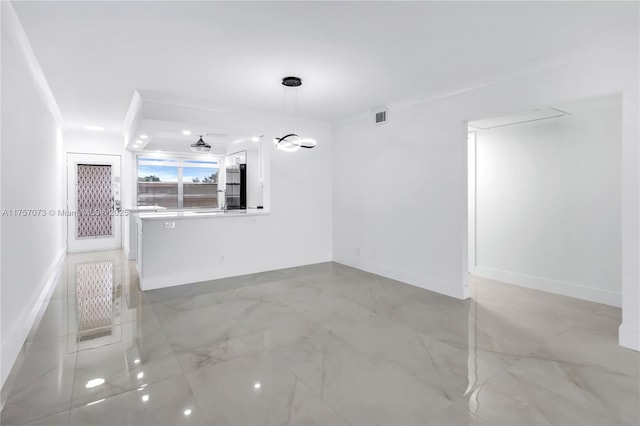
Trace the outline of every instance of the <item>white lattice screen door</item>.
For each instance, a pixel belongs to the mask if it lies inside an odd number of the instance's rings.
[[[108,155],[68,154],[67,163],[68,184],[67,189],[67,223],[68,251],[72,252],[115,249],[120,248],[122,239],[121,235],[122,217],[118,215],[121,201],[120,156]]]

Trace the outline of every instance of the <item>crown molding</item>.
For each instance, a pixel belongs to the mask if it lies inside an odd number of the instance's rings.
[[[45,104],[59,126],[63,128],[65,122],[42,69],[34,53],[30,43],[23,28],[12,4],[9,0],[4,0],[1,2],[2,30],[2,35],[18,48],[24,59],[35,83],[36,88],[41,96]]]
[[[508,81],[527,77],[565,66],[587,61],[593,58],[630,48],[634,46],[640,46],[640,28],[613,32],[607,38],[593,44],[579,47],[568,52],[563,52],[548,56],[536,64],[531,65],[520,69],[502,73],[493,78],[469,83],[460,87],[433,93],[429,96],[410,99],[385,104],[391,112],[425,104],[492,86]],[[371,111],[357,113],[332,122],[333,126],[339,126],[367,120],[371,117]]]

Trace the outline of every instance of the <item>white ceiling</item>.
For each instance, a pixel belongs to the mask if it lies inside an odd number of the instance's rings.
[[[282,109],[282,76],[298,75],[305,81],[300,91],[301,115],[329,122],[369,111],[372,107],[426,99],[597,53],[637,39],[639,2],[254,2],[149,2],[103,1],[69,2],[14,2],[13,4],[68,125],[100,124],[111,130],[120,130],[134,89],[198,98],[230,110],[247,109],[275,114]]]

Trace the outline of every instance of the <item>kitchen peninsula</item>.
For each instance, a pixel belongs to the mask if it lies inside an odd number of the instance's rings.
[[[270,219],[268,212],[261,209],[233,210],[226,211],[205,209],[197,211],[180,211],[145,213],[139,213],[137,220],[137,239],[138,247],[137,266],[140,278],[140,289],[149,290],[228,277],[247,273],[242,261],[248,256],[259,258],[262,247],[246,246],[243,236],[257,229],[253,225]]]

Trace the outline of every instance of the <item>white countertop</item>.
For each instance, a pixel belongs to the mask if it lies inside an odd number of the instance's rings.
[[[212,218],[237,217],[248,216],[268,215],[268,211],[261,209],[233,210],[229,210],[225,212],[218,210],[209,210],[205,209],[203,210],[169,211],[165,212],[155,212],[139,213],[138,216],[140,220],[156,220],[179,219],[189,219]]]
[[[128,207],[123,210],[127,211],[132,212],[134,213],[143,212],[155,211],[166,210],[166,208],[161,206],[136,206],[134,207]]]

